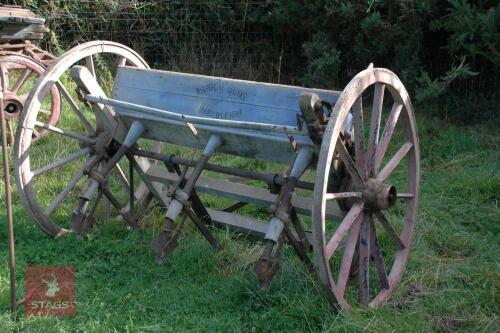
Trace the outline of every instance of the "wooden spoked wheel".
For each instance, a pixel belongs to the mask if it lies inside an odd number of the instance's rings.
[[[336,104],[322,142],[318,164],[314,194],[315,202],[313,209],[313,246],[319,278],[332,304],[341,309],[347,309],[354,303],[376,307],[385,302],[400,282],[408,259],[416,218],[419,188],[419,148],[415,120],[411,103],[407,92],[397,76],[389,70],[378,68],[369,68],[356,75],[343,91]],[[326,200],[336,200],[347,213],[340,224],[325,219]],[[342,165],[347,176],[341,184],[331,184],[338,162]],[[351,133],[345,133],[342,125],[350,112],[353,117]]]
[[[24,107],[27,98],[36,80],[45,70],[45,66],[41,63],[25,55],[14,53],[4,53],[0,58],[0,83],[4,98],[4,112],[7,123],[8,137],[12,146],[14,143],[14,133],[19,116]],[[51,125],[55,125],[58,121],[60,110],[60,97],[58,89],[54,86],[50,91],[48,104],[40,110],[45,122]],[[46,130],[42,129],[38,131],[33,131],[33,140],[38,140],[46,134]]]
[[[129,48],[117,43],[102,41],[94,41],[79,45],[65,53],[38,79],[29,96],[19,120],[20,124],[16,133],[15,160],[15,174],[20,198],[33,221],[42,230],[49,235],[57,237],[67,232],[72,211],[83,193],[90,198],[88,211],[96,211],[108,215],[109,211],[101,192],[96,189],[89,194],[89,180],[85,170],[91,165],[102,168],[116,149],[112,131],[93,111],[90,105],[78,96],[77,86],[71,76],[71,68],[76,65],[86,66],[107,94],[111,90],[117,67],[124,64],[141,68],[148,68],[147,64],[139,55]],[[117,195],[124,207],[128,205],[128,190],[130,186],[126,165],[121,164],[114,168],[108,179],[109,189]],[[47,101],[47,92],[54,88],[58,88],[64,101],[58,123],[55,127],[39,118]],[[136,178],[135,196],[138,201],[148,193]],[[45,129],[50,134],[34,143],[33,132],[39,129]],[[111,107],[109,113],[114,114]]]

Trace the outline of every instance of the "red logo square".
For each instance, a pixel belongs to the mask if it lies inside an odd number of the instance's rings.
[[[25,314],[29,316],[72,316],[75,312],[75,274],[73,266],[28,266],[25,272]]]

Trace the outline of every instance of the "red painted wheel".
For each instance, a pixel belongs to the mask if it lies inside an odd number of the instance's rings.
[[[45,71],[45,65],[25,55],[16,53],[11,53],[0,56],[0,82],[4,97],[4,112],[7,123],[8,137],[12,146],[14,142],[14,133],[18,119],[26,103],[27,98],[36,81]],[[52,125],[55,125],[59,119],[61,103],[58,88],[54,86],[51,89],[41,108],[39,117],[42,122]],[[48,133],[46,130],[42,129],[32,133],[34,141],[38,140]]]
[[[347,309],[354,303],[376,307],[386,301],[401,280],[408,259],[416,218],[419,190],[419,150],[416,126],[412,106],[407,92],[397,76],[389,70],[371,67],[357,74],[343,91],[334,108],[332,117],[324,136],[319,157],[314,194],[315,200],[313,211],[313,245],[319,277],[330,301],[340,309]],[[336,200],[347,213],[339,225],[325,219],[326,200]],[[335,170],[339,163],[347,175],[341,185],[332,186]],[[353,117],[353,125],[349,134],[341,126],[350,112]],[[385,106],[390,105],[390,112],[383,112]],[[385,117],[385,127],[381,132],[381,124]],[[371,104],[367,109],[362,104]]]
[[[112,88],[117,67],[121,65],[127,65],[142,68],[148,68],[147,62],[135,52],[126,46],[117,43],[104,41],[94,41],[82,44],[68,51],[57,59],[37,81],[30,94],[19,120],[20,124],[16,133],[15,158],[15,173],[20,199],[35,224],[44,232],[56,238],[70,231],[69,218],[76,203],[84,191],[92,201],[91,205],[103,202],[103,214],[107,219],[110,214],[109,206],[95,188],[91,191],[86,191],[90,179],[84,172],[91,163],[103,167],[107,162],[106,149],[113,150],[113,134],[103,125],[103,120],[96,116],[91,106],[80,98],[77,87],[71,76],[71,69],[76,65],[84,65],[91,71],[99,85],[108,92]],[[48,91],[55,87],[59,90],[65,104],[56,127],[39,120]],[[128,202],[128,190],[131,185],[126,173],[128,164],[125,158],[122,164],[116,166],[109,178],[110,188]],[[148,190],[137,181],[135,195],[137,202],[148,195]],[[37,142],[33,142],[33,131],[46,129],[51,134]],[[109,109],[110,116],[114,117],[113,109]]]

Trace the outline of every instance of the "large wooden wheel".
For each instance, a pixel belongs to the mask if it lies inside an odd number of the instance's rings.
[[[110,93],[117,66],[125,64],[142,68],[148,68],[147,64],[139,55],[129,48],[117,43],[104,41],[94,41],[79,45],[65,53],[38,79],[29,96],[19,120],[20,124],[16,133],[15,158],[15,174],[20,198],[33,221],[42,230],[49,235],[57,237],[67,232],[69,220],[73,209],[83,195],[89,198],[89,211],[93,212],[98,211],[108,215],[105,202],[98,210],[97,203],[102,202],[102,193],[95,188],[89,190],[89,181],[85,170],[91,165],[103,168],[118,143],[113,140],[114,134],[93,111],[90,105],[78,98],[77,84],[71,78],[71,68],[76,65],[87,66],[105,92]],[[44,121],[41,115],[47,100],[47,92],[55,87],[59,88],[64,102],[58,124],[54,126]],[[113,171],[108,182],[110,190],[117,193],[117,197],[128,201],[127,191],[130,186],[126,165],[120,164]],[[34,143],[33,132],[42,129],[51,133],[42,139]],[[139,200],[146,194],[145,188],[137,184],[135,197]],[[114,114],[110,107],[110,115]]]
[[[343,91],[336,104],[322,142],[318,165],[314,194],[315,202],[313,209],[313,246],[319,278],[331,302],[340,309],[348,309],[354,302],[375,307],[383,303],[391,294],[400,282],[408,259],[416,217],[419,188],[419,148],[413,109],[407,92],[397,76],[389,70],[371,67],[357,74]],[[325,219],[326,200],[336,200],[347,212],[340,224]],[[347,176],[341,184],[333,184],[334,173],[340,163]],[[354,118],[351,133],[345,132],[342,125],[350,112]],[[385,117],[385,126],[381,133],[381,126]],[[388,108],[391,112],[383,113],[384,107]]]
[[[36,80],[45,70],[45,65],[23,54],[3,52],[0,58],[0,82],[4,97],[4,111],[8,131],[7,136],[10,140],[10,144],[14,145],[14,133],[17,123],[18,118],[25,105],[28,95]],[[53,86],[50,91],[48,104],[40,110],[42,116],[47,124],[54,125],[57,123],[60,111],[60,96],[57,87]],[[33,131],[33,140],[37,140],[44,136],[48,131],[42,129],[38,131]]]

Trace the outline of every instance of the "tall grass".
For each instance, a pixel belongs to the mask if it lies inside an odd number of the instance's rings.
[[[124,331],[143,332],[178,331],[359,331],[380,332],[395,331],[494,332],[500,329],[498,293],[499,282],[498,202],[500,195],[499,137],[494,129],[486,126],[459,127],[419,117],[422,158],[421,203],[411,258],[399,289],[386,305],[376,311],[358,307],[347,313],[335,314],[322,294],[315,276],[308,273],[289,248],[285,252],[284,268],[272,283],[269,292],[258,291],[252,265],[260,252],[260,245],[252,240],[226,231],[215,231],[216,236],[224,245],[224,251],[214,252],[196,231],[189,227],[183,236],[178,247],[162,267],[155,264],[148,244],[153,236],[154,228],[147,229],[144,235],[128,231],[116,220],[101,224],[98,232],[90,234],[84,241],[77,241],[71,236],[56,240],[49,239],[32,226],[19,202],[15,200],[15,223],[18,267],[19,297],[23,294],[23,268],[29,265],[72,264],[77,270],[77,314],[69,318],[24,318],[22,308],[14,314],[0,313],[0,331],[56,332],[75,331]],[[8,310],[8,278],[6,249],[3,245],[0,261],[0,309]],[[162,220],[160,210],[146,217],[146,225],[159,225]],[[2,222],[0,238],[5,245],[6,229]],[[0,212],[1,221],[5,221],[3,201]]]

